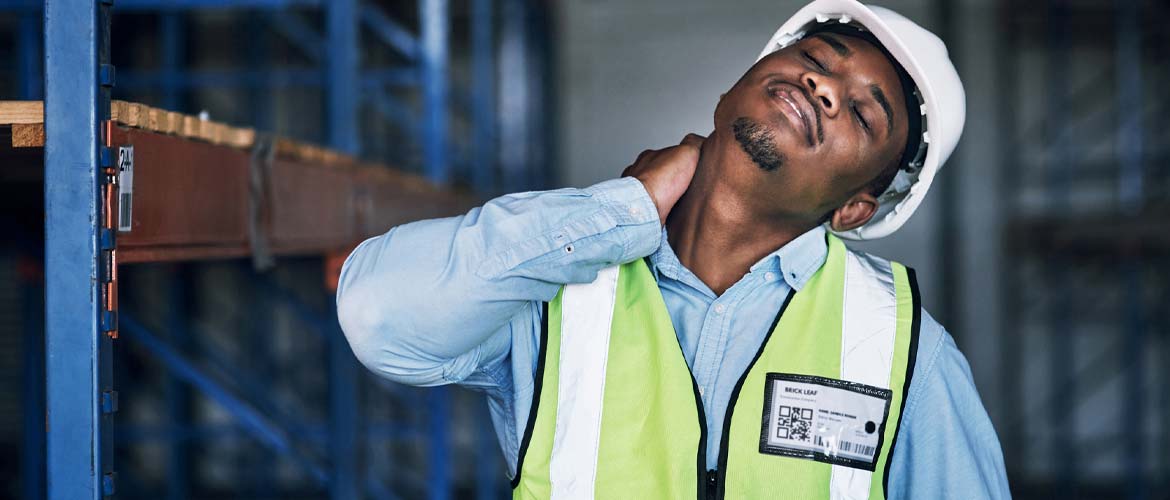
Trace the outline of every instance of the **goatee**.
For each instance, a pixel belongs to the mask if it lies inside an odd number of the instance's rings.
[[[779,168],[784,162],[784,155],[779,151],[774,142],[772,133],[748,117],[739,117],[733,123],[733,134],[742,149],[761,170],[771,172]]]

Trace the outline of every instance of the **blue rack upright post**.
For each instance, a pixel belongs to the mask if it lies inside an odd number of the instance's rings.
[[[117,398],[111,387],[111,339],[117,317],[107,313],[105,281],[113,270],[112,233],[102,231],[102,158],[109,159],[108,151],[103,154],[101,123],[109,118],[110,90],[114,76],[109,61],[109,0],[47,0],[44,5],[44,28],[46,101],[44,110],[46,138],[44,152],[46,341],[48,498],[64,500],[96,499],[114,492],[109,425]]]

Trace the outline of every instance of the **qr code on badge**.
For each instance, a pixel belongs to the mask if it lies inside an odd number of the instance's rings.
[[[811,433],[813,413],[812,409],[781,405],[777,414],[776,437],[779,438],[809,442],[811,437]]]

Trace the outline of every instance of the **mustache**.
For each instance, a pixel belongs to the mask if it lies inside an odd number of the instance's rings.
[[[776,146],[772,134],[769,130],[747,117],[739,117],[732,124],[733,135],[741,148],[758,167],[767,172],[771,172],[780,168],[785,162],[785,157]]]
[[[814,118],[815,140],[817,144],[823,144],[824,140],[824,132],[822,120],[823,110],[818,100],[815,100],[809,91],[804,85],[800,85],[785,81],[778,80],[774,80],[768,85],[771,87],[780,84],[790,86],[798,90],[813,111]]]
[[[796,87],[809,104],[814,112],[815,119],[816,139],[818,144],[823,144],[824,140],[824,132],[822,122],[822,110],[818,101],[813,99],[811,94],[805,86],[801,85],[797,85]]]

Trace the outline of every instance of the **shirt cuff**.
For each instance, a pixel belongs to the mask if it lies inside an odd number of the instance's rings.
[[[599,183],[585,189],[586,193],[590,194],[613,219],[617,225],[635,225],[653,222],[660,224],[657,208],[641,181],[632,177],[625,177]]]

